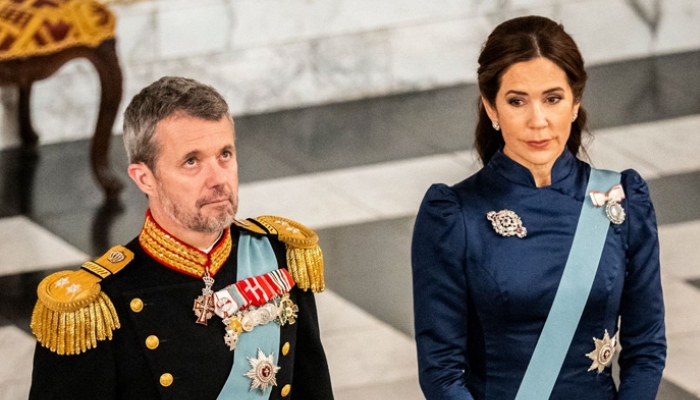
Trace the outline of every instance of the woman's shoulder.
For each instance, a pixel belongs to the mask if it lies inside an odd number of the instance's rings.
[[[480,173],[477,173],[455,184],[451,185],[443,183],[435,183],[430,186],[425,195],[423,203],[432,205],[438,207],[449,208],[458,207],[463,203],[471,196],[479,192],[476,188]]]
[[[644,178],[634,169],[627,169],[621,172],[621,183],[625,192],[625,196],[629,202],[650,202],[650,197],[648,185]]]

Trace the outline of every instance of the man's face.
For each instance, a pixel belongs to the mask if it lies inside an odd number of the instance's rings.
[[[234,129],[228,118],[224,117],[218,121],[209,121],[181,114],[159,122],[156,128],[155,138],[159,151],[153,176],[154,184],[153,189],[149,196],[149,205],[154,216],[160,225],[174,235],[187,232],[218,233],[233,222],[237,210],[238,194],[238,173],[234,139]]]

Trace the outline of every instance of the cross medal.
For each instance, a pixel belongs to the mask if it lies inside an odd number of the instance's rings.
[[[213,316],[215,309],[214,304],[212,287],[214,283],[214,279],[209,274],[209,269],[207,268],[202,278],[206,286],[202,290],[202,294],[194,301],[193,310],[197,317],[196,323],[201,324],[206,326],[209,319]]]

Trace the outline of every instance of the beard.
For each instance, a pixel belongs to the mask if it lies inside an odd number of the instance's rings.
[[[173,200],[174,196],[169,193],[159,184],[159,188],[163,211],[167,216],[189,230],[204,233],[216,233],[221,231],[232,224],[235,218],[237,211],[237,201],[231,193],[221,188],[215,188],[212,194],[206,197],[197,200],[194,211],[188,210]],[[203,207],[212,202],[220,200],[225,198],[228,201],[214,207],[210,206],[211,210],[208,215],[204,215],[202,211]]]

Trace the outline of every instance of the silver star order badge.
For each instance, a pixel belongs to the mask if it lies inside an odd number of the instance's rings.
[[[514,212],[510,210],[502,210],[497,212],[491,211],[487,213],[487,218],[492,224],[493,229],[500,235],[505,237],[516,236],[519,238],[524,238],[527,234],[527,230],[523,225],[521,218]]]
[[[615,337],[611,338],[607,330],[606,329],[602,340],[594,337],[595,348],[596,349],[585,355],[593,361],[591,367],[587,370],[590,371],[597,369],[600,374],[611,361],[615,352],[616,341]]]
[[[252,368],[247,372],[244,375],[252,380],[250,390],[258,389],[263,393],[267,390],[268,386],[277,386],[276,377],[276,373],[282,368],[275,365],[274,362],[273,354],[266,356],[261,349],[258,349],[258,354],[257,358],[247,357],[248,360]]]

